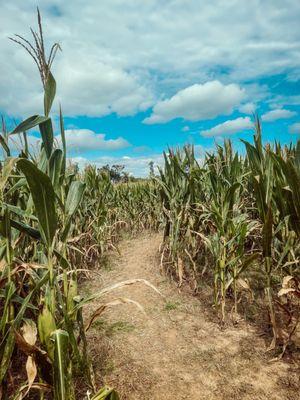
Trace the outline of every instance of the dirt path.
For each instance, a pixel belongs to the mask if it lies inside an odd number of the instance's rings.
[[[146,234],[137,238],[123,241],[120,246],[121,255],[113,257],[112,266],[100,273],[94,272],[91,281],[85,284],[85,291],[92,293],[102,288],[124,280],[135,278],[144,278],[154,284],[166,297],[165,301],[150,289],[141,285],[132,286],[116,290],[113,295],[107,295],[107,301],[117,297],[128,297],[140,303],[146,311],[146,317],[132,305],[123,305],[107,311],[101,320],[97,320],[87,335],[96,367],[97,379],[118,389],[122,399],[139,400],[163,400],[186,399],[196,400],[225,399],[237,400],[244,399],[284,399],[293,400],[300,399],[299,388],[299,379],[294,366],[284,362],[269,363],[264,352],[266,344],[253,331],[239,328],[229,328],[223,331],[205,316],[206,310],[199,300],[188,294],[180,293],[176,285],[160,274],[157,259],[157,251],[161,238],[158,234]],[[86,318],[98,306],[100,302],[96,301],[86,312]]]

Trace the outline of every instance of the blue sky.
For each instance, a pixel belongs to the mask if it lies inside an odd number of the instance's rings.
[[[58,94],[52,116],[57,119],[58,101],[62,103],[69,147],[69,157],[82,165],[92,162],[100,166],[107,163],[124,164],[128,171],[138,176],[147,175],[149,160],[161,164],[161,152],[168,146],[181,146],[187,143],[195,144],[199,157],[225,138],[231,138],[236,148],[242,150],[240,139],[252,140],[252,112],[257,111],[263,120],[263,141],[296,142],[300,132],[300,1],[255,0],[251,2],[240,0],[217,0],[210,2],[195,0],[101,0],[82,1],[43,0],[39,2],[44,21],[44,32],[50,43],[59,41],[63,51],[57,55],[54,71],[58,88]],[[1,18],[0,31],[0,112],[10,120],[19,120],[42,111],[42,92],[37,72],[31,60],[24,51],[7,40],[12,33],[28,34],[28,25],[35,26],[35,13],[36,1],[0,1]],[[32,146],[36,146],[37,136],[33,131],[30,138]]]

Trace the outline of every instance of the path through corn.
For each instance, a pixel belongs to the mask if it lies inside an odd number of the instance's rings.
[[[140,303],[146,311],[146,316],[132,305],[122,305],[106,311],[102,319],[96,321],[87,335],[95,367],[97,380],[113,386],[119,391],[122,400],[128,399],[132,400],[185,399],[197,400],[224,399],[232,400],[251,399],[297,399],[299,395],[297,384],[298,379],[292,365],[284,362],[269,363],[265,351],[265,343],[251,328],[231,327],[222,332],[209,316],[212,311],[201,303],[201,299],[179,290],[174,283],[160,273],[157,253],[161,238],[158,234],[143,234],[136,238],[123,241],[120,245],[120,255],[113,255],[109,267],[92,273],[91,280],[85,283],[83,288],[85,292],[93,293],[105,287],[121,281],[136,278],[144,278],[151,282],[166,296],[165,300],[149,288],[140,284],[119,289],[106,297],[107,302],[117,297],[128,297]],[[86,318],[101,304],[96,300],[86,311]]]

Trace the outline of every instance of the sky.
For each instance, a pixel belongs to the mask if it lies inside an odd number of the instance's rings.
[[[262,121],[264,142],[279,141],[283,143],[296,142],[300,132],[300,0],[214,0],[210,1],[194,0],[42,0],[38,2],[30,0],[0,0],[0,113],[4,115],[9,124],[43,112],[42,88],[36,68],[28,54],[24,50],[8,40],[8,36],[17,33],[30,38],[29,26],[36,27],[36,5],[41,9],[44,25],[44,33],[48,47],[54,42],[58,42],[63,50],[57,54],[53,70],[57,83],[57,95],[53,108],[54,125],[58,136],[58,107],[61,102],[64,115],[69,157],[81,166],[91,162],[100,166],[108,163],[125,165],[127,171],[137,176],[148,175],[150,160],[159,165],[162,161],[162,153],[168,146],[175,147],[190,143],[195,145],[196,153],[200,157],[226,138],[230,138],[238,151],[244,151],[240,139],[251,140],[253,135],[253,113],[257,111]],[[29,132],[30,142],[34,147],[39,140],[37,132]]]

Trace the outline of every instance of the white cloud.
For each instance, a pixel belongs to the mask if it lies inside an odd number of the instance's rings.
[[[44,11],[44,31],[49,41],[60,41],[63,51],[58,53],[54,65],[54,73],[57,83],[57,97],[53,109],[57,112],[59,100],[62,104],[64,115],[69,116],[102,116],[115,113],[121,116],[126,115],[133,115],[139,111],[143,111],[153,104],[153,95],[149,84],[143,83],[141,77],[122,63],[112,59],[99,43],[98,33],[88,32],[87,26],[82,30],[83,24],[76,26],[74,22],[78,17],[73,20],[68,6],[62,18],[58,18]],[[16,32],[20,33],[28,37],[29,24],[35,26],[35,6],[28,4],[24,6],[18,1],[13,5],[1,5],[1,14],[3,22],[0,27],[0,49],[1,53],[0,74],[0,111],[5,111],[8,115],[22,117],[43,112],[43,95],[37,69],[33,61],[24,49],[9,41],[7,37]],[[44,10],[53,5],[53,1],[45,1]],[[99,33],[98,24],[96,19],[92,23]],[[77,7],[76,12],[81,15],[82,7]],[[64,6],[56,1],[58,9]],[[59,24],[64,20],[65,26]]]
[[[67,52],[58,55],[54,73],[57,83],[57,96],[53,109],[57,113],[59,101],[62,105],[64,115],[71,116],[79,115],[90,116],[102,116],[115,113],[121,116],[126,115],[132,115],[149,107],[154,101],[150,90],[140,82],[138,78],[122,69],[102,62],[92,55],[84,56],[80,62],[81,55]],[[41,87],[35,67],[27,54],[23,53],[22,49],[17,49],[14,55],[5,57],[0,65],[0,76],[6,76],[8,70],[15,69],[10,66],[16,62],[26,68],[22,71],[21,69],[10,74],[7,79],[0,79],[0,92],[7,95],[0,97],[0,109],[5,110],[7,114],[14,116],[26,116],[43,112],[43,96]],[[28,79],[29,75],[34,79]]]
[[[254,113],[256,109],[256,105],[254,103],[250,102],[243,104],[239,107],[239,111],[244,114],[252,114]]]
[[[295,123],[289,126],[289,132],[293,134],[299,134],[300,136],[300,123]]]
[[[97,150],[100,151],[113,151],[130,147],[131,145],[128,141],[121,137],[114,139],[107,139],[105,134],[101,133],[95,133],[94,131],[87,129],[67,129],[65,132],[68,152],[72,154],[87,151]],[[14,134],[9,136],[9,146],[12,152],[18,152],[24,149],[23,135]],[[30,151],[34,152],[38,151],[41,141],[40,135],[36,136],[27,133],[27,140]],[[56,134],[55,140],[61,148],[61,136]]]
[[[245,82],[259,77],[285,73],[293,78],[300,67],[299,47],[300,39],[299,21],[300,9],[298,0],[289,0],[288,7],[283,7],[282,2],[271,0],[248,2],[236,0],[229,1],[202,2],[200,8],[198,0],[159,1],[121,0],[116,1],[102,0],[73,0],[71,4],[62,0],[43,0],[40,5],[44,18],[44,29],[47,39],[61,43],[64,52],[58,54],[55,69],[59,92],[66,114],[73,115],[105,115],[111,112],[126,115],[145,109],[153,102],[153,98],[169,97],[181,88],[190,86],[195,82],[203,82],[215,79],[231,82]],[[29,24],[34,27],[36,0],[1,1],[0,50],[1,54],[0,73],[0,109],[12,114],[22,115],[33,112],[38,112],[42,104],[39,84],[33,64],[27,55],[7,40],[7,36],[16,33],[27,34]]]
[[[72,129],[65,131],[67,146],[69,152],[78,152],[82,151],[99,150],[116,150],[125,148],[130,146],[130,143],[122,137],[118,137],[117,139],[106,139],[105,134],[101,133],[95,133],[94,131],[87,129]],[[60,136],[56,136],[59,143],[61,142]]]
[[[147,124],[165,123],[176,118],[183,118],[190,121],[197,121],[207,119],[211,119],[222,114],[229,114],[233,111],[234,107],[238,105],[245,96],[245,91],[235,84],[225,85],[218,81],[211,81],[204,84],[195,84],[177,92],[175,95],[170,98],[159,102],[154,106],[152,115],[144,120],[143,122]]]
[[[285,106],[299,106],[300,104],[300,95],[275,95],[268,101],[271,106],[273,109],[280,108],[280,109],[284,107]]]
[[[205,137],[221,136],[224,135],[232,134],[243,131],[244,130],[248,130],[252,128],[253,127],[253,123],[249,117],[239,117],[239,118],[232,120],[228,120],[223,123],[217,125],[212,128],[207,130],[201,131],[201,135]]]
[[[297,113],[286,109],[274,109],[276,110],[272,110],[262,115],[261,119],[265,122],[270,122],[275,121],[281,119],[288,119],[293,117],[298,114]]]
[[[152,103],[152,96],[149,90],[139,82],[138,78],[122,69],[102,62],[91,54],[79,62],[80,54],[75,55],[73,54],[66,57],[60,62],[60,67],[57,71],[57,80],[61,83],[61,87],[58,93],[63,105],[64,113],[68,115],[76,115],[99,116],[107,115],[114,112],[121,116],[129,115],[133,115],[139,111],[145,111]]]

